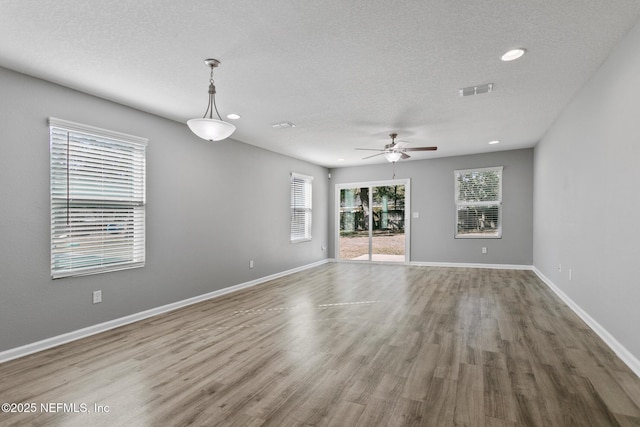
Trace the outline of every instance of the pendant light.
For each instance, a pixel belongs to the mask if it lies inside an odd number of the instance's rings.
[[[220,61],[213,59],[206,59],[205,64],[210,67],[209,98],[208,105],[203,118],[188,119],[187,124],[191,131],[199,137],[209,141],[220,141],[232,135],[236,128],[233,124],[223,121],[217,109],[215,98],[216,91],[213,78],[213,70],[220,65]],[[213,118],[213,112],[215,109],[218,119]]]

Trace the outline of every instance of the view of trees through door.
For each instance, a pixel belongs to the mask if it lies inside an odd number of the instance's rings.
[[[339,213],[340,217],[339,234],[339,260],[404,262],[406,245],[405,238],[405,191],[406,185],[355,186],[351,188],[340,188]]]

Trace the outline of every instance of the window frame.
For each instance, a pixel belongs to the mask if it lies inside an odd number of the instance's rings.
[[[454,171],[454,199],[455,209],[454,238],[459,239],[502,239],[502,230],[503,214],[502,209],[503,189],[503,166],[497,166],[491,167],[464,169]],[[460,175],[473,174],[479,174],[484,172],[496,172],[498,175],[498,181],[497,196],[495,200],[472,201],[462,200],[459,197],[460,187],[458,178]],[[461,207],[471,207],[469,206],[490,207],[497,207],[498,213],[497,227],[494,233],[490,234],[478,233],[460,233],[459,226],[459,212]]]
[[[52,279],[88,275],[141,267],[145,266],[146,168],[146,150],[148,139],[109,130],[49,117],[50,180],[50,199],[51,233],[50,237],[51,263],[50,267]]]
[[[313,176],[306,175],[298,173],[290,172],[290,243],[299,243],[312,240],[312,216]],[[295,200],[298,193],[297,189],[299,184],[302,184],[304,201]],[[302,213],[304,224],[301,226],[298,220],[300,219],[299,213]]]

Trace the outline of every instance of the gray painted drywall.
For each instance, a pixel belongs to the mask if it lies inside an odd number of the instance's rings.
[[[640,209],[640,193],[638,189],[640,170],[640,129],[638,125],[640,108],[640,26],[636,26],[619,45],[561,115],[535,149],[534,162],[534,265],[539,270],[640,360],[640,279],[637,271],[640,258],[640,230],[637,226]],[[569,268],[573,279],[569,281]]]
[[[419,218],[411,220],[411,262],[471,263],[533,265],[532,241],[533,163],[533,149],[523,149],[418,161],[401,161],[396,164],[396,179],[411,178],[411,211],[419,213]],[[456,217],[454,199],[454,171],[460,169],[481,168],[503,165],[503,237],[499,239],[454,239]],[[336,184],[389,180],[393,175],[392,165],[388,163],[366,166],[331,169],[330,203],[330,256],[335,257],[334,197]],[[488,253],[482,254],[481,247],[487,247]]]
[[[231,140],[209,143],[194,136],[184,125],[17,73],[0,67],[0,276],[0,351],[6,350],[114,319],[312,263],[326,258],[328,253],[320,248],[327,245],[327,211],[328,190],[327,169]],[[50,116],[149,138],[147,158],[146,264],[144,268],[76,278],[50,280],[49,156],[47,120]],[[289,175],[292,171],[313,176],[313,241],[294,244],[289,243]],[[92,291],[102,289],[103,303],[92,305]],[[249,269],[249,259],[255,260],[255,268]]]

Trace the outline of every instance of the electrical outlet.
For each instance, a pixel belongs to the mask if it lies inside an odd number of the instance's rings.
[[[255,261],[251,260],[249,262],[249,268],[252,268],[250,269],[254,268],[254,262]]]
[[[102,291],[100,290],[98,290],[93,292],[93,304],[96,304],[102,302]]]
[[[482,254],[487,254],[487,247],[482,247]]]

